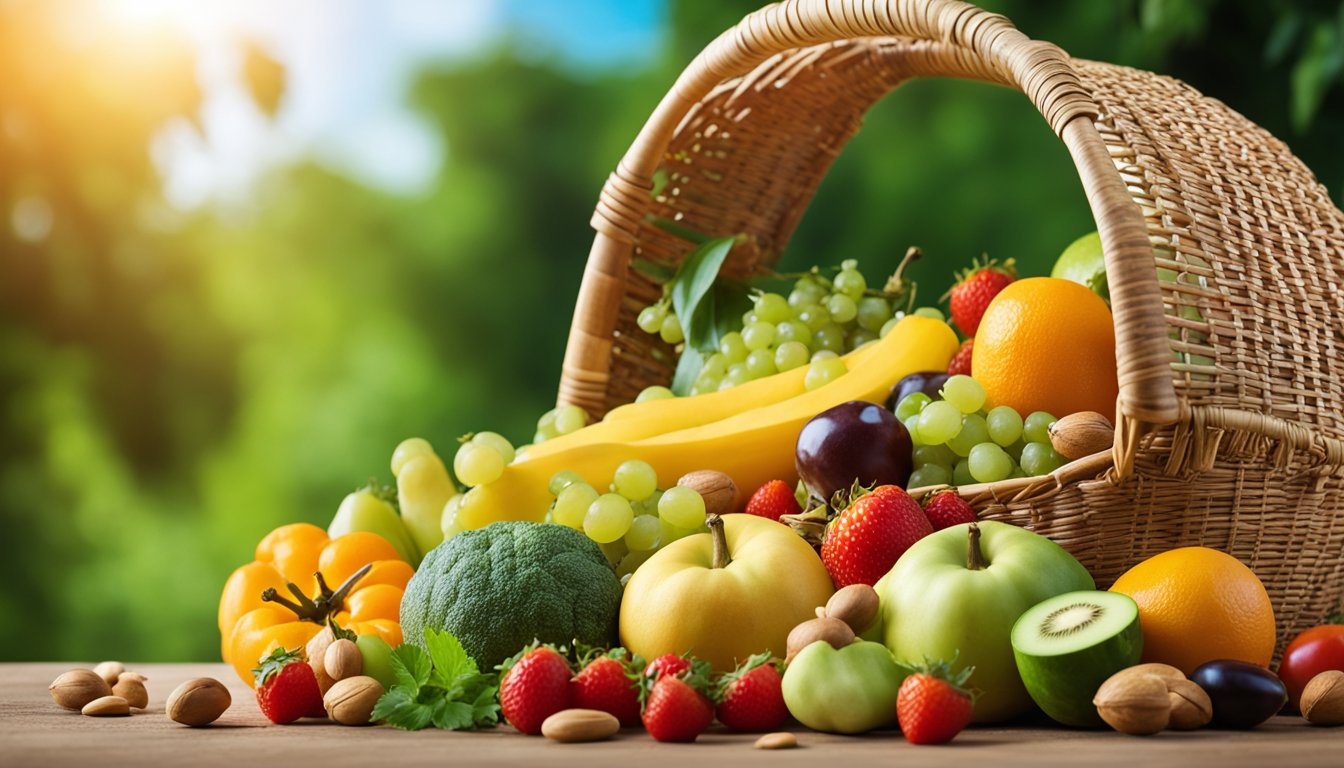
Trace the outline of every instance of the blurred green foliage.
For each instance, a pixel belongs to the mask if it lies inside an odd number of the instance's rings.
[[[576,71],[564,62],[520,55],[506,42],[469,61],[428,68],[416,78],[410,98],[450,151],[431,192],[407,199],[379,192],[306,161],[275,170],[259,184],[248,214],[180,213],[164,204],[148,143],[165,121],[192,118],[200,100],[189,47],[164,43],[121,49],[63,44],[40,3],[9,4],[0,9],[0,325],[0,627],[0,659],[214,659],[217,591],[266,530],[299,519],[325,525],[344,493],[374,476],[387,480],[390,451],[403,436],[423,435],[446,450],[460,432],[492,427],[522,442],[553,398],[569,317],[591,235],[587,224],[599,186],[677,73],[701,47],[755,4],[676,2],[669,8],[664,48],[648,67]],[[930,255],[916,270],[925,298],[942,294],[953,270],[981,253],[1017,259],[1024,273],[1043,273],[1064,244],[1093,226],[1063,147],[1019,94],[978,84],[929,80],[908,85],[876,107],[823,185],[782,264],[788,268],[858,257],[871,280],[890,270],[911,242]],[[1169,0],[1048,3],[1007,0],[987,5],[1074,54],[1168,72],[1229,103],[1287,141],[1338,195],[1344,184],[1344,105],[1338,83],[1344,59],[1344,3]],[[284,71],[252,49],[244,70],[260,107],[283,110]]]

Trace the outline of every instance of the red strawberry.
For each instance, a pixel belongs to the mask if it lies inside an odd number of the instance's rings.
[[[624,728],[640,724],[640,687],[638,681],[632,678],[630,667],[643,665],[637,656],[632,659],[624,648],[616,648],[606,653],[597,652],[596,658],[586,659],[581,671],[569,681],[570,706],[603,711],[616,717]]]
[[[954,491],[942,491],[935,494],[924,502],[924,512],[935,532],[958,524],[976,522],[977,518],[971,506]]]
[[[701,662],[690,670],[679,675],[662,674],[653,684],[644,706],[642,717],[645,728],[655,740],[663,742],[693,742],[714,720],[714,705],[705,694],[706,679],[703,673],[704,663]]]
[[[687,658],[673,654],[665,654],[651,661],[642,673],[645,678],[651,678],[650,682],[655,681],[663,675],[678,676],[692,669],[692,662]]]
[[[821,550],[821,558],[837,589],[856,583],[873,585],[890,570],[900,556],[916,541],[933,532],[930,522],[917,502],[898,486],[886,485],[856,499],[826,527]]]
[[[771,480],[760,487],[751,497],[745,509],[746,513],[778,521],[782,515],[793,515],[800,514],[802,510],[792,487],[782,480]]]
[[[258,705],[265,716],[274,723],[281,724],[291,723],[303,717],[326,717],[322,697],[315,674],[298,648],[291,650],[276,648],[271,654],[260,661],[260,666],[252,670],[255,677]]]
[[[499,667],[503,672],[499,687],[500,710],[508,722],[521,732],[527,734],[539,734],[544,720],[551,715],[570,707],[569,683],[572,672],[563,655],[551,646],[533,644]]]
[[[954,322],[967,337],[974,337],[986,308],[997,294],[1017,278],[1012,259],[999,266],[992,260],[982,264],[977,260],[970,269],[958,275],[958,280],[949,293],[951,314]]]
[[[787,718],[789,714],[782,695],[781,676],[777,666],[771,662],[771,656],[768,652],[754,656],[734,671],[723,675],[715,686],[714,697],[717,703],[717,719],[730,729],[744,731],[770,731],[778,728]]]
[[[973,339],[967,339],[962,344],[949,363],[947,370],[948,376],[960,374],[972,375],[972,365],[973,343]]]
[[[973,709],[973,696],[963,687],[973,670],[971,666],[952,676],[949,666],[946,662],[936,662],[915,670],[902,684],[898,692],[897,707],[898,722],[907,740],[914,744],[941,744],[952,740],[971,720]]]

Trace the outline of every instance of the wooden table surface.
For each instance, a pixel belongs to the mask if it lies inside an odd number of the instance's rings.
[[[0,766],[195,766],[216,765],[244,768],[358,765],[367,768],[406,768],[419,765],[577,765],[585,768],[675,765],[818,765],[842,760],[845,766],[868,764],[947,767],[974,764],[983,768],[1113,765],[1143,768],[1159,766],[1344,766],[1344,728],[1313,728],[1297,717],[1281,716],[1250,732],[1204,730],[1139,738],[1106,731],[1080,731],[1036,725],[969,729],[946,747],[915,747],[893,730],[852,738],[816,733],[794,725],[801,749],[771,752],[752,749],[755,736],[712,730],[690,745],[657,744],[641,731],[624,732],[611,742],[577,745],[561,745],[539,737],[525,737],[506,727],[478,733],[455,733],[432,730],[410,733],[382,726],[344,727],[323,721],[304,721],[288,726],[273,726],[260,714],[251,691],[223,664],[128,664],[148,677],[150,707],[127,718],[91,718],[59,708],[51,699],[46,686],[58,675],[78,664],[0,664]],[[166,696],[182,681],[204,675],[225,682],[233,696],[233,706],[211,727],[193,730],[170,721],[163,712]]]

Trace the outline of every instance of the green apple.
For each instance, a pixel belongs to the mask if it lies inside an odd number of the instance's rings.
[[[404,522],[388,499],[392,491],[370,486],[347,495],[340,505],[328,528],[328,534],[332,539],[358,530],[374,533],[386,539],[404,560],[415,567],[420,561],[419,552]]]
[[[1026,610],[1049,597],[1066,592],[1095,589],[1094,581],[1085,568],[1063,548],[1046,538],[1010,524],[988,521],[954,526],[924,537],[911,546],[875,587],[880,597],[884,642],[898,662],[918,663],[926,659],[956,659],[956,665],[976,668],[967,685],[979,691],[973,718],[977,722],[998,722],[1021,715],[1035,706],[1019,675],[1010,636],[1013,625]]]
[[[1107,276],[1105,270],[1101,240],[1098,232],[1093,231],[1079,238],[1070,244],[1058,258],[1051,271],[1051,277],[1063,279],[1082,284],[1104,298],[1108,298]]]
[[[800,651],[786,669],[782,682],[783,697],[790,714],[805,726],[820,731],[853,734],[893,725],[896,721],[896,701],[899,689],[907,674],[896,662],[887,648],[876,642],[857,641],[838,650],[825,641],[816,641]]]
[[[396,684],[396,677],[392,662],[392,647],[378,635],[361,635],[354,641],[361,653],[362,659],[362,674],[374,678],[383,686],[384,690],[390,690],[392,686]]]

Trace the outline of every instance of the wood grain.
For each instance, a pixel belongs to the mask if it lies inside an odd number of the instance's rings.
[[[45,688],[54,677],[77,664],[2,664],[0,672],[0,766],[230,766],[234,768],[359,765],[368,768],[404,768],[421,765],[530,765],[641,768],[691,763],[785,766],[843,762],[847,765],[952,766],[974,763],[989,768],[1101,765],[1155,766],[1341,766],[1344,728],[1313,728],[1297,717],[1282,716],[1251,732],[1198,731],[1139,738],[1112,733],[1043,727],[973,728],[945,747],[914,747],[893,731],[852,738],[820,734],[795,726],[800,749],[767,753],[751,748],[756,736],[712,731],[692,745],[658,745],[641,731],[627,731],[608,743],[562,745],[537,737],[524,737],[505,727],[482,733],[404,732],[381,726],[354,729],[322,721],[305,721],[289,726],[273,726],[260,714],[251,691],[224,664],[127,664],[128,668],[146,675],[151,706],[129,718],[97,719],[60,709],[51,700]],[[166,695],[184,679],[212,676],[229,686],[234,704],[212,727],[193,729],[171,722],[163,712]]]

